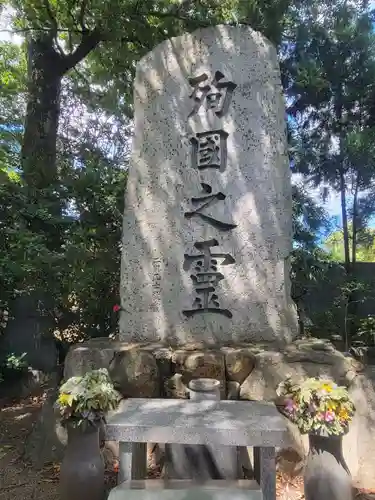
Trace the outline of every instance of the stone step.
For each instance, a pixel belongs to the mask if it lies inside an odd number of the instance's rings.
[[[208,481],[202,484],[187,480],[172,480],[167,482],[162,480],[149,479],[151,480],[134,480],[123,483],[111,490],[108,500],[214,500],[226,500],[229,498],[232,500],[263,500],[262,494],[256,481],[246,480],[229,481],[225,480],[216,480]]]

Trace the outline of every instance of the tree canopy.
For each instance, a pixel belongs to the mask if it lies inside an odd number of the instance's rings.
[[[325,196],[331,191],[341,194],[341,214],[344,238],[344,259],[347,271],[355,264],[356,233],[367,224],[373,214],[374,186],[375,172],[373,143],[373,113],[375,70],[375,38],[372,25],[373,19],[365,2],[351,3],[335,1],[328,4],[321,2],[313,3],[308,10],[312,13],[316,7],[322,11],[312,22],[301,24],[295,32],[295,49],[285,63],[285,85],[290,104],[287,111],[295,122],[291,135],[294,169],[305,176],[307,182],[314,186],[320,186]],[[350,220],[352,225],[353,237],[352,253],[350,253],[348,228]]]
[[[356,256],[356,262],[375,262],[375,229],[371,228],[366,228],[357,233]],[[329,253],[333,261],[343,262],[344,258],[344,242],[343,231],[339,230],[336,230],[327,237],[324,242],[324,247]],[[351,225],[348,229],[349,235],[349,246],[351,253],[353,248],[353,230]]]

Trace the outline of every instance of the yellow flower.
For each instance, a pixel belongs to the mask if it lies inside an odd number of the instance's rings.
[[[333,388],[331,384],[329,383],[323,383],[321,386],[321,390],[322,390],[328,393],[332,392]]]
[[[73,397],[71,394],[66,393],[62,393],[59,395],[58,402],[62,405],[66,405],[71,406],[72,403],[74,398]]]
[[[334,402],[328,402],[327,405],[327,410],[334,411],[337,409],[337,404]]]
[[[345,408],[341,408],[339,412],[338,416],[340,420],[347,420],[349,419],[349,415],[347,410]]]

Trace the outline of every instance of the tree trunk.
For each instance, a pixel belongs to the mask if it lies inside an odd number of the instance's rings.
[[[22,161],[23,175],[27,184],[38,189],[45,189],[57,181],[56,160],[56,144],[60,105],[60,91],[62,75],[59,70],[61,63],[61,57],[53,48],[51,39],[41,40],[29,40],[28,53],[28,71],[29,75],[28,99],[22,149]]]
[[[23,175],[27,191],[29,203],[47,210],[51,223],[47,223],[48,217],[43,219],[35,217],[30,218],[29,228],[38,233],[47,233],[46,243],[49,249],[53,251],[59,249],[61,242],[59,227],[55,220],[61,216],[61,205],[58,190],[58,179],[56,163],[56,150],[57,134],[60,110],[61,66],[61,57],[54,49],[51,37],[28,40],[28,75],[29,79],[28,92],[28,99],[21,156]]]
[[[357,225],[358,221],[357,219],[358,207],[359,174],[357,174],[354,196],[353,202],[352,229],[352,253],[351,272],[353,276],[355,276],[356,258],[357,239],[358,229]],[[355,335],[357,331],[357,327],[356,323],[355,318],[357,318],[358,302],[358,291],[353,290],[348,297],[348,301],[347,312],[349,324],[348,331],[350,339]]]
[[[61,227],[62,203],[60,199],[60,188],[56,162],[57,138],[60,110],[60,89],[63,75],[81,61],[92,50],[97,46],[101,38],[98,30],[86,31],[82,36],[81,42],[73,53],[66,55],[60,55],[55,48],[54,38],[56,33],[52,32],[39,32],[35,37],[28,40],[28,98],[21,155],[22,174],[30,210],[24,216],[27,220],[28,228],[34,233],[42,236],[49,251],[59,253],[63,241]],[[28,296],[20,298],[15,297],[13,306],[18,306],[18,312],[9,322],[0,343],[0,357],[4,358],[10,352],[21,353],[26,352],[28,363],[46,371],[51,371],[56,364],[57,352],[53,337],[54,315],[54,288],[58,283],[53,266],[45,266],[49,271],[43,270],[42,286],[33,283],[19,284],[19,288],[23,291],[26,287],[35,288]],[[43,304],[42,320],[33,304]],[[26,300],[32,304],[24,310],[23,305]],[[28,324],[22,320],[24,314],[30,319]],[[38,208],[43,212],[43,217],[38,216]]]
[[[347,211],[346,192],[346,188],[345,175],[343,170],[341,168],[340,173],[340,184],[341,206],[342,216],[343,230],[344,246],[345,266],[346,272],[349,274],[351,270],[350,251],[349,241],[348,220]]]
[[[340,153],[339,160],[339,164],[337,173],[339,174],[340,188],[341,206],[343,230],[344,248],[344,253],[345,267],[347,274],[349,274],[351,265],[350,260],[349,234],[348,229],[347,202],[346,198],[345,159],[344,150],[343,152],[345,134],[343,118],[343,85],[341,81],[337,90],[337,95],[334,107],[334,110],[339,127],[338,131],[339,137],[339,149]]]
[[[47,248],[52,252],[59,251],[62,241],[58,222],[61,215],[61,206],[58,188],[58,179],[56,163],[56,145],[60,106],[59,107],[61,80],[61,56],[54,50],[52,36],[43,36],[28,40],[28,98],[21,155],[22,172],[29,209],[26,215],[28,227],[34,234],[43,235]],[[56,282],[51,268],[51,275],[42,274],[43,287],[36,283],[19,284],[19,289],[36,288],[25,295],[15,298],[12,305],[14,312],[1,339],[0,351],[2,360],[11,352],[19,355],[25,352],[27,361],[32,367],[46,371],[52,371],[56,365],[57,352],[53,336],[53,302],[50,285]],[[39,208],[49,215],[37,217]],[[39,305],[43,310],[42,314]]]
[[[356,261],[357,236],[357,224],[358,206],[358,202],[359,178],[358,180],[359,175],[357,174],[353,203],[353,207],[352,228],[352,264],[353,272],[355,267]]]

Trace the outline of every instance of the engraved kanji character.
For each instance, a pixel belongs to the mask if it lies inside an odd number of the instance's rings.
[[[218,246],[218,241],[214,239],[201,242],[196,242],[194,245],[196,249],[201,251],[201,253],[191,255],[185,254],[184,269],[189,271],[194,263],[194,272],[191,276],[194,286],[196,294],[197,295],[190,310],[184,310],[183,313],[187,318],[203,312],[210,312],[220,314],[230,318],[232,317],[232,313],[227,309],[220,308],[218,296],[215,292],[217,286],[222,279],[224,279],[224,275],[217,271],[218,259],[222,259],[221,265],[229,265],[235,263],[234,259],[230,254],[222,253],[211,253],[211,247]]]
[[[237,85],[233,82],[229,81],[221,81],[226,77],[220,71],[216,71],[213,80],[209,83],[205,83],[208,79],[208,75],[204,73],[196,77],[189,79],[189,83],[194,89],[190,96],[194,101],[194,106],[192,111],[190,112],[189,117],[197,113],[204,101],[207,109],[212,109],[218,117],[222,117],[227,113],[232,97],[233,92]]]
[[[195,197],[191,198],[192,205],[200,205],[194,210],[189,212],[185,212],[184,216],[189,219],[195,216],[200,218],[204,221],[209,223],[213,226],[224,231],[228,231],[237,227],[237,225],[226,222],[216,219],[210,215],[203,212],[206,209],[219,201],[225,201],[226,195],[221,192],[212,193],[212,188],[209,184],[201,183],[202,188],[205,195],[199,197]]]
[[[189,141],[192,143],[192,159],[191,157],[192,167],[201,170],[209,168],[214,168],[218,169],[222,172],[225,170],[227,162],[227,141],[228,133],[222,130],[214,130],[216,131],[203,132],[199,133]]]

